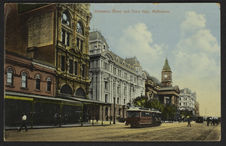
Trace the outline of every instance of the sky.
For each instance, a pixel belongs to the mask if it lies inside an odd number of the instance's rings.
[[[96,30],[100,31],[105,38],[111,50],[118,55],[124,58],[136,56],[143,68],[145,70],[152,76],[154,76],[160,80],[161,78],[161,71],[164,64],[165,58],[167,58],[172,71],[173,85],[178,85],[180,89],[187,88],[191,89],[193,93],[196,92],[197,100],[199,102],[200,114],[204,116],[221,116],[221,106],[220,63],[220,5],[216,3],[153,3],[131,4],[127,3],[115,4],[109,4],[93,3],[90,8],[92,15],[91,23],[90,25],[91,31]]]

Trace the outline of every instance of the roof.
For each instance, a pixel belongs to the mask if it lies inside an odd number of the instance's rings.
[[[109,48],[108,44],[106,40],[102,34],[98,31],[92,31],[94,32],[90,32],[89,35],[89,39],[90,41],[95,40],[100,40],[104,42],[104,43],[107,47],[108,48]]]
[[[155,109],[144,108],[134,107],[132,108],[127,109],[127,111],[139,111],[148,112],[161,113],[161,112]]]
[[[140,66],[140,64],[136,57],[135,56],[133,57],[124,59],[126,60],[124,61],[132,65],[139,66]]]
[[[168,61],[166,57],[164,65],[162,70],[165,71],[171,71],[171,69],[168,63]]]
[[[154,76],[150,76],[148,72],[146,71],[143,72],[146,74],[148,80],[150,80],[158,85],[160,85],[160,81],[155,77]]]

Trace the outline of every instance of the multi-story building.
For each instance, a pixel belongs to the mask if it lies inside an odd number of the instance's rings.
[[[186,88],[180,90],[179,101],[179,110],[182,110],[180,111],[186,110],[192,112],[193,115],[197,114],[196,113],[196,93],[191,91],[190,89]]]
[[[45,96],[45,99],[40,106],[43,114],[50,113],[44,116],[53,117],[52,113],[56,112],[60,112],[69,122],[73,123],[87,120],[96,116],[97,111],[101,110],[101,104],[106,104],[103,102],[94,101],[88,99],[90,81],[89,74],[89,55],[88,55],[89,26],[91,15],[89,9],[90,5],[82,3],[66,4],[61,3],[57,4],[46,4],[9,4],[5,5],[6,10],[5,17],[5,47],[6,53],[5,84],[7,92],[5,98],[10,98],[12,94],[8,94],[8,91],[13,91],[18,101],[25,98],[18,96],[21,91],[34,97]],[[38,114],[36,110],[33,110],[38,106],[35,101],[33,106],[27,108],[31,113]],[[6,108],[12,106],[10,101]],[[12,82],[14,86],[7,86]],[[48,89],[49,91],[51,87],[51,92],[45,91]],[[11,54],[16,54],[16,56],[12,56]],[[59,105],[56,107],[53,105],[55,104]],[[54,101],[50,100],[54,98]]]
[[[105,117],[116,115],[116,117],[125,117],[125,105],[132,102],[133,99],[141,95],[145,95],[145,75],[139,62],[136,57],[123,59],[111,51],[105,39],[99,31],[95,31],[90,33],[90,38],[89,42],[90,46],[90,75],[92,79],[90,90],[90,96],[89,98],[95,101],[99,101],[111,104],[111,106],[105,108],[104,112]]]
[[[146,96],[149,100],[152,99],[150,100],[155,99],[159,99],[158,94],[159,88],[160,90],[160,84],[161,84],[158,79],[154,77],[149,75],[147,71],[146,73],[145,71],[147,79],[145,81],[145,98]]]

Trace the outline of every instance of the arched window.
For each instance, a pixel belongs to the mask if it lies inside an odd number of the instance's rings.
[[[50,77],[48,77],[47,80],[47,91],[51,91],[51,84],[52,82]]]
[[[21,87],[23,88],[27,88],[27,73],[26,72],[22,72],[21,75]]]
[[[86,96],[85,91],[81,88],[80,88],[78,89],[77,90],[75,95],[78,97],[83,98],[87,97]]]
[[[7,79],[6,84],[12,86],[13,84],[13,69],[12,68],[8,68],[7,71]]]
[[[77,32],[82,35],[84,35],[83,24],[82,26],[81,22],[78,22],[77,25]]]
[[[64,11],[62,15],[62,18],[61,19],[63,24],[68,25],[69,27],[70,23],[70,17],[67,11]]]
[[[35,77],[36,81],[36,89],[39,90],[40,90],[40,75],[38,73]]]
[[[61,89],[60,92],[64,94],[68,94],[71,95],[72,93],[72,89],[69,85],[65,84]]]

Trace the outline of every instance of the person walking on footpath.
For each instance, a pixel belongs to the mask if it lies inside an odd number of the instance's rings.
[[[210,120],[209,116],[208,118],[207,116],[207,126],[209,126]]]
[[[26,114],[22,114],[22,123],[18,131],[21,131],[24,126],[26,132],[27,130],[28,132],[27,126],[27,122],[26,124],[27,119],[27,115]]]
[[[187,127],[191,127],[191,123],[190,118],[191,117],[187,116],[187,120],[188,124]]]

